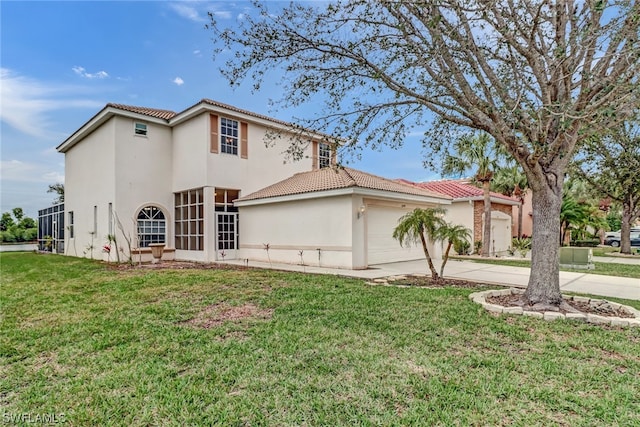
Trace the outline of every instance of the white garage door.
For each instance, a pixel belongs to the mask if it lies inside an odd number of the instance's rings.
[[[393,231],[398,223],[398,219],[409,211],[399,208],[370,206],[366,213],[367,217],[367,243],[368,265],[374,264],[421,259],[424,259],[424,254],[420,243],[406,247],[401,247],[398,241],[392,238]]]

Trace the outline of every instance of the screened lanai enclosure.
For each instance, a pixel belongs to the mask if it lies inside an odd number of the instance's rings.
[[[65,228],[64,221],[64,204],[62,203],[38,211],[38,249],[42,251],[47,251],[62,254],[64,253],[64,232]]]

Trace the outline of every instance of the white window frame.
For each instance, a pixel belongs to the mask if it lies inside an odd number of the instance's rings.
[[[174,194],[175,201],[174,228],[174,240],[176,249],[181,250],[204,251],[204,188],[199,188],[180,192]]]
[[[146,137],[148,134],[148,126],[146,123],[138,122],[134,122],[134,134],[135,136]]]
[[[332,152],[330,144],[326,143],[318,143],[318,169],[326,168],[331,166],[332,156]]]
[[[220,121],[220,152],[223,153],[237,156],[239,153],[240,125],[239,121],[221,116]]]
[[[167,217],[160,207],[153,205],[145,205],[138,213],[136,220],[137,234],[139,245],[139,247],[149,247],[149,244],[156,243],[166,243],[167,233]],[[145,236],[151,236],[148,238]]]

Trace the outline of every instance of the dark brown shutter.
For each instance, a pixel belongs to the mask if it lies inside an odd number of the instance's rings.
[[[218,124],[218,116],[210,113],[210,153],[219,153],[218,145],[219,147]]]
[[[248,158],[248,123],[244,122],[241,122],[240,136],[241,138],[240,152],[241,158],[246,159]]]
[[[319,149],[319,145],[318,141],[312,141],[312,170],[314,170],[318,169],[318,161]]]

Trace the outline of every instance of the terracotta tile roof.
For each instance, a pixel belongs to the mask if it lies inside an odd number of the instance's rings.
[[[203,98],[195,104],[178,113],[168,110],[126,105],[113,103],[109,103],[106,107],[111,107],[126,111],[132,112],[166,120],[169,120],[201,104],[205,104],[247,115],[289,127],[293,127],[292,123],[287,122],[243,109],[227,104],[206,98]]]
[[[387,191],[397,193],[442,199],[451,199],[445,195],[393,180],[388,179],[350,168],[342,167],[338,168],[328,168],[296,174],[286,179],[241,198],[237,201],[244,201],[277,197],[354,187],[367,189]]]
[[[409,185],[413,185],[420,188],[447,195],[454,199],[483,198],[483,190],[463,180],[444,180],[416,183],[402,179],[397,181],[399,181]],[[501,199],[506,201],[515,202],[515,199],[496,192],[490,192],[491,198]]]
[[[243,114],[249,115],[258,118],[277,123],[287,126],[292,126],[292,124],[287,122],[276,119],[260,114],[246,110],[230,105],[226,104],[206,98],[204,98],[196,104],[194,106],[203,103],[237,112]],[[192,107],[186,109],[185,111]]]
[[[108,103],[106,107],[110,107],[122,110],[136,113],[166,120],[173,118],[177,113],[169,110],[165,110],[152,108],[133,106],[112,103]]]

